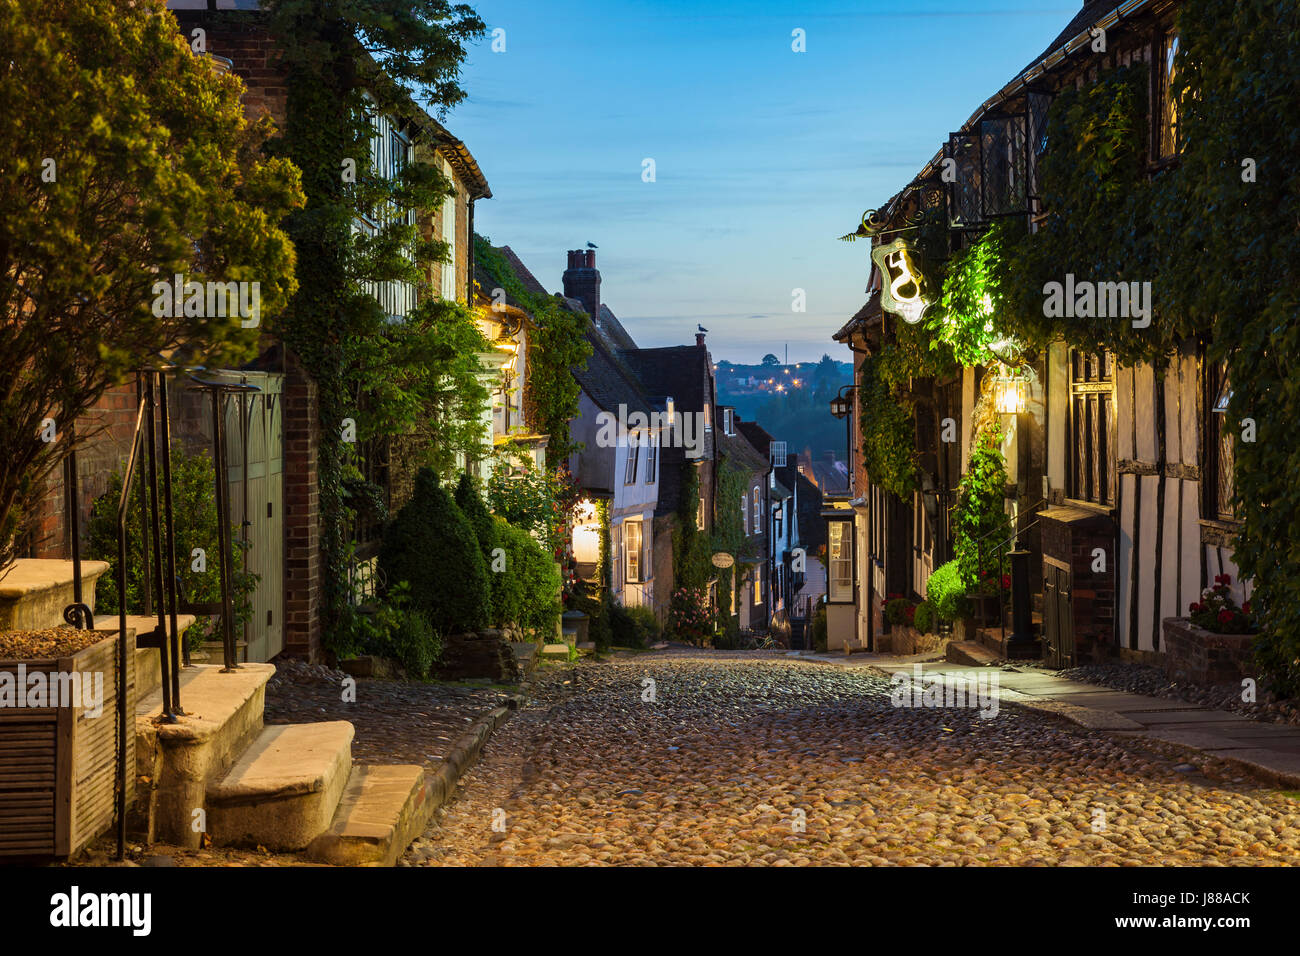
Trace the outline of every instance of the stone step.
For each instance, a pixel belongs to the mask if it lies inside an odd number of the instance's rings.
[[[354,766],[329,829],[313,840],[307,850],[307,857],[313,861],[344,866],[392,866],[407,848],[427,827],[434,809],[423,767],[416,765]]]
[[[202,833],[193,828],[194,810],[204,808],[208,783],[229,769],[251,741],[262,731],[266,683],[276,670],[271,664],[246,664],[231,673],[223,673],[218,665],[197,665],[182,669],[180,702],[185,714],[176,724],[157,723],[163,708],[160,688],[138,701],[136,716],[137,773],[142,777],[140,812],[144,814],[142,825],[147,841],[161,840],[181,847],[198,848]]]
[[[260,846],[274,850],[302,850],[330,826],[351,770],[351,745],[355,728],[344,720],[267,726],[228,772],[207,786],[207,822],[214,844]]]
[[[64,625],[63,611],[74,599],[74,567],[71,561],[51,559],[19,559],[0,575],[0,630],[38,630]],[[83,560],[81,569],[83,600],[93,611],[95,606],[95,583],[110,567],[105,561]]]
[[[950,662],[972,666],[981,666],[995,663],[1000,659],[982,645],[973,641],[952,641],[947,644],[945,651],[945,659]]]

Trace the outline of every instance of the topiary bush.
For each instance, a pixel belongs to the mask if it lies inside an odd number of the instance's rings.
[[[970,608],[966,593],[966,587],[962,579],[958,561],[955,559],[946,563],[933,571],[927,583],[927,600],[940,620],[950,622],[970,616]]]
[[[474,530],[450,494],[440,486],[436,472],[424,467],[416,477],[412,497],[386,526],[379,556],[380,570],[391,587],[406,581],[410,586],[411,607],[423,613],[433,628],[444,634],[484,629],[489,623],[490,593],[487,573]]]
[[[934,607],[929,601],[924,601],[916,606],[913,618],[912,625],[919,633],[925,634],[933,632],[936,622],[936,615]]]
[[[491,599],[489,608],[490,620],[499,625],[512,622],[503,621],[496,611],[498,593],[505,585],[506,574],[494,571],[494,552],[499,546],[499,536],[497,523],[480,494],[475,480],[467,473],[461,473],[454,495],[455,502],[471,525],[488,574]]]

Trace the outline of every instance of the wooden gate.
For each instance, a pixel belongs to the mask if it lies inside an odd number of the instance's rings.
[[[1067,668],[1075,665],[1075,652],[1071,594],[1072,590],[1072,572],[1049,557],[1044,557],[1043,569],[1044,581],[1043,613],[1045,656],[1048,666],[1055,668]]]
[[[282,419],[283,374],[263,372],[239,372],[239,380],[262,390],[252,395],[233,395],[226,399],[227,472],[232,521],[236,529],[236,539],[243,543],[246,569],[260,576],[252,600],[252,612],[241,637],[247,644],[246,661],[266,662],[284,649],[282,464],[283,460]]]

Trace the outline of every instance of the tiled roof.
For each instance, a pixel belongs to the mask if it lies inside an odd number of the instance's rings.
[[[766,472],[768,464],[765,456],[759,454],[745,437],[739,434],[729,435],[719,432],[719,452],[725,456],[732,465],[748,473]]]
[[[628,413],[639,411],[649,416],[653,410],[643,388],[629,368],[611,351],[599,335],[588,325],[586,337],[593,351],[584,368],[574,368],[573,373],[579,384],[593,402],[602,410],[617,414],[619,405],[625,405]]]
[[[678,411],[698,411],[703,409],[704,403],[712,403],[712,397],[704,394],[710,371],[707,350],[698,346],[675,346],[665,348],[620,350],[619,355],[637,376],[648,394],[674,397]]]
[[[598,321],[598,329],[614,349],[634,349],[638,346],[611,310],[602,303],[600,307]]]

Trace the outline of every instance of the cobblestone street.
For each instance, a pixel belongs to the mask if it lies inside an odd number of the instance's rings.
[[[1245,778],[1221,776],[1210,763],[1194,767],[1146,742],[1091,732],[1006,706],[986,720],[976,710],[892,707],[889,680],[862,669],[776,659],[647,658],[544,667],[533,679],[528,706],[491,739],[480,763],[463,777],[458,794],[404,858],[403,865],[790,865],[835,864],[1259,865],[1300,863],[1300,802]],[[653,680],[654,701],[644,701],[646,676]]]

